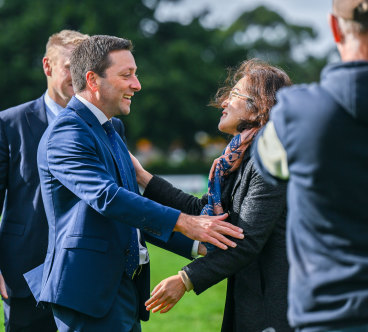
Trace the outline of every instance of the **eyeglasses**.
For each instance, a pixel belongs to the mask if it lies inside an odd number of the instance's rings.
[[[232,97],[234,97],[244,100],[253,100],[253,98],[249,96],[244,94],[240,94],[240,93],[234,90],[231,90],[229,94],[229,101],[233,100],[232,99]]]

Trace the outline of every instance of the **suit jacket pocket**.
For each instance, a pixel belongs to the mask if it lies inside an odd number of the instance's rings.
[[[9,222],[3,222],[1,233],[8,234],[16,235],[21,236],[24,234],[25,226],[26,225]]]
[[[105,240],[101,239],[85,237],[77,236],[69,236],[64,240],[63,247],[65,249],[86,249],[90,250],[104,253],[107,251],[109,243]]]

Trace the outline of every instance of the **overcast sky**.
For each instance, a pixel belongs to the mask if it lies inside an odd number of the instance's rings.
[[[327,22],[327,16],[330,11],[332,0],[183,0],[178,4],[168,4],[161,6],[157,12],[157,18],[161,20],[178,20],[183,23],[188,23],[194,14],[201,12],[204,8],[210,9],[210,14],[204,24],[210,26],[215,26],[228,25],[244,11],[253,9],[258,6],[263,4],[279,13],[289,22],[296,24],[312,26],[316,28],[319,34],[318,44],[308,46],[317,54],[322,53],[333,46],[333,40]]]

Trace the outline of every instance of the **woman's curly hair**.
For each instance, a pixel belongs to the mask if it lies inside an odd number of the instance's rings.
[[[292,84],[290,79],[284,71],[276,67],[270,65],[265,62],[258,59],[251,59],[241,63],[235,70],[230,70],[224,86],[219,89],[210,105],[221,109],[221,104],[228,98],[231,90],[244,76],[246,84],[245,89],[246,93],[250,98],[246,100],[246,106],[244,110],[245,116],[238,126],[237,130],[241,133],[244,129],[259,128],[265,125],[269,119],[269,113],[271,109],[276,102],[276,92],[281,88]]]

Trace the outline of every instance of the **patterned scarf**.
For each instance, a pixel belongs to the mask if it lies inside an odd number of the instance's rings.
[[[209,174],[208,191],[208,202],[201,211],[201,215],[220,215],[224,213],[221,202],[221,192],[225,177],[236,170],[237,170],[241,163],[244,153],[253,141],[253,137],[257,134],[259,128],[253,128],[249,130],[245,130],[241,133],[235,136],[226,147],[220,157],[214,160]]]

